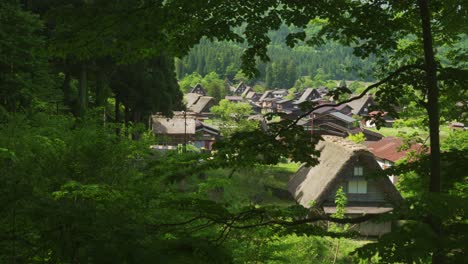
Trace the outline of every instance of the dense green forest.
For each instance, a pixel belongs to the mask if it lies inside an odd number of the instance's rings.
[[[312,47],[303,42],[292,48],[286,45],[285,41],[288,34],[298,30],[282,25],[280,29],[269,34],[271,42],[268,48],[268,54],[271,60],[269,63],[258,62],[258,68],[260,75],[248,83],[262,82],[268,88],[292,88],[298,78],[305,76],[315,76],[322,73],[324,79],[343,80],[354,80],[373,81],[372,68],[375,61],[373,57],[362,59],[354,55],[352,48],[341,45],[333,41],[324,41],[323,45]],[[239,43],[229,42],[210,41],[206,39],[202,39],[199,44],[193,47],[187,55],[181,59],[176,60],[176,71],[179,79],[194,72],[203,76],[211,72],[215,72],[220,76],[232,82],[241,69],[241,61],[240,56],[247,46]],[[310,24],[306,31],[311,36],[320,29],[319,22]]]
[[[216,1],[54,0],[32,1],[3,0],[0,6],[0,263],[370,263],[464,263],[468,232],[467,131],[451,131],[440,141],[440,124],[453,120],[466,121],[467,46],[460,40],[466,40],[467,8],[465,1],[418,1],[410,5],[390,1],[385,4],[363,1]],[[425,143],[431,151],[411,162],[402,161],[386,173],[402,176],[398,188],[406,201],[391,212],[377,216],[366,215],[354,218],[343,215],[346,199],[340,191],[336,196],[337,213],[328,216],[319,208],[307,209],[281,195],[290,176],[301,164],[318,165],[317,138],[297,124],[298,120],[284,120],[270,123],[267,130],[247,119],[245,107],[233,107],[223,101],[213,110],[224,125],[225,137],[217,141],[214,152],[202,152],[194,147],[161,153],[150,149],[158,140],[149,128],[148,116],[159,111],[170,117],[173,111],[185,109],[176,73],[212,81],[211,94],[219,93],[220,80],[237,77],[263,81],[269,86],[291,88],[292,75],[313,77],[314,81],[358,78],[358,71],[369,71],[372,63],[373,71],[362,78],[376,81],[361,92],[373,90],[378,104],[397,116],[395,109],[403,109],[400,125],[423,131],[425,135],[407,134],[407,140]],[[369,241],[342,227],[368,220],[399,222],[392,232]],[[308,105],[306,115],[323,106]],[[321,48],[304,46],[303,41],[309,45],[324,44]],[[336,89],[337,96],[347,91]],[[281,120],[271,114],[268,119]],[[346,70],[357,65],[357,71]]]

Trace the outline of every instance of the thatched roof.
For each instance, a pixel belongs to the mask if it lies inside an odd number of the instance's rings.
[[[216,136],[220,135],[220,133],[219,129],[213,126],[211,126],[205,123],[198,120],[196,122],[196,132],[203,131],[207,132],[208,133]]]
[[[295,199],[299,203],[305,207],[310,207],[310,202],[313,201],[320,207],[325,200],[338,185],[343,182],[343,174],[353,162],[356,157],[362,160],[366,160],[372,171],[379,171],[382,170],[375,160],[373,154],[364,146],[339,137],[331,136],[323,136],[324,140],[319,142],[317,149],[321,151],[318,165],[314,167],[301,166],[288,183],[288,189]],[[397,203],[401,200],[401,196],[386,176],[385,178],[371,179],[379,185],[382,190],[389,198],[389,203]]]
[[[251,87],[248,86],[244,91],[242,94],[242,97],[246,97],[248,93],[253,91]]]
[[[238,94],[240,95],[244,92],[247,87],[247,85],[242,81],[241,81],[233,92],[234,94]]]
[[[363,97],[353,101],[347,103],[349,106],[353,108],[352,113],[356,115],[360,114],[361,110],[362,112],[364,108],[368,108],[368,104],[369,104],[373,105],[374,103],[372,95],[368,95],[370,94],[363,96]]]
[[[198,83],[191,89],[190,93],[196,93],[202,95],[206,95],[206,91],[200,83]]]
[[[195,134],[196,122],[194,118],[188,115],[186,119],[180,116],[174,116],[173,118],[169,118],[161,116],[156,115],[152,117],[152,129],[155,134],[163,134],[167,135],[176,134]],[[186,124],[186,129],[184,128]]]
[[[298,101],[301,102],[318,98],[320,98],[320,94],[315,89],[311,88],[306,88],[308,89],[305,89]]]
[[[205,96],[200,96],[198,100],[193,104],[189,106],[188,105],[189,110],[194,112],[197,113],[207,112],[210,110],[206,108],[208,108],[210,104],[213,104],[213,106],[215,102],[213,97]]]
[[[264,92],[262,96],[261,96],[259,100],[260,102],[266,99],[267,98],[272,98],[273,96],[272,91],[268,90]]]
[[[194,93],[189,93],[185,95],[187,96],[186,97],[187,107],[189,107],[196,103],[201,96],[200,94]]]
[[[255,101],[259,100],[259,99],[261,96],[262,95],[253,91],[249,91],[245,97],[247,99],[251,101]]]

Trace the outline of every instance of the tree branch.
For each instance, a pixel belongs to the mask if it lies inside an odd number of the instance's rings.
[[[361,223],[370,220],[378,215],[374,215],[369,214],[358,217],[352,218],[336,218],[325,215],[317,216],[319,217],[301,219],[299,220],[288,221],[280,220],[273,220],[261,222],[256,224],[242,225],[232,225],[231,228],[240,229],[246,229],[253,228],[270,225],[293,226],[314,223],[320,221],[327,221],[344,224],[347,223]]]

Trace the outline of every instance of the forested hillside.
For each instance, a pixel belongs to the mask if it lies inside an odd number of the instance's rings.
[[[312,47],[304,42],[300,42],[293,48],[288,47],[284,42],[289,33],[297,31],[293,28],[282,25],[279,30],[270,33],[271,41],[267,51],[272,61],[265,63],[259,62],[258,67],[260,75],[254,80],[264,82],[267,88],[291,88],[297,79],[303,76],[314,76],[318,73],[323,75],[324,79],[343,80],[358,80],[369,81],[373,80],[372,73],[372,66],[375,61],[372,57],[364,59],[354,56],[352,48],[341,45],[337,42],[328,40],[319,46]],[[233,42],[210,41],[206,39],[202,39],[199,44],[193,47],[187,56],[180,60],[176,60],[176,69],[178,78],[182,79],[185,75],[196,72],[203,76],[211,72],[215,72],[220,76],[232,81],[241,68],[241,57],[243,50],[248,46]],[[318,31],[321,26],[312,23],[306,31],[310,34]]]

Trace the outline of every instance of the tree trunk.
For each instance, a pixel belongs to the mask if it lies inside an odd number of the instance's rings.
[[[83,116],[84,115],[87,108],[87,67],[85,62],[82,62],[80,72],[80,79],[78,96],[79,110],[79,116]]]
[[[62,88],[64,96],[64,103],[72,110],[73,108],[73,104],[71,94],[71,89],[70,85],[71,81],[71,75],[68,69],[63,73],[65,74]]]
[[[98,65],[96,80],[96,106],[104,106],[107,98],[106,97],[105,89],[104,88],[105,76],[102,70],[98,68],[101,67]]]
[[[117,136],[120,136],[120,123],[121,119],[120,112],[120,100],[118,96],[116,94],[115,99],[115,117],[116,129],[115,131]]]
[[[128,129],[130,118],[130,111],[128,106],[124,102],[124,114],[125,130],[125,137],[128,137],[128,133],[129,127]]]
[[[429,191],[433,193],[441,193],[441,179],[440,156],[439,119],[439,108],[438,101],[439,93],[437,79],[437,66],[434,55],[432,34],[430,20],[431,20],[429,7],[427,0],[418,0],[421,19],[421,23],[423,36],[426,77],[427,95],[428,99],[427,108],[429,118],[430,140],[430,170]],[[441,224],[435,218],[430,216],[429,223],[439,238],[436,242],[440,244],[438,246],[434,251],[432,258],[432,263],[445,263],[445,258],[441,249],[442,238],[443,233],[441,229]]]

